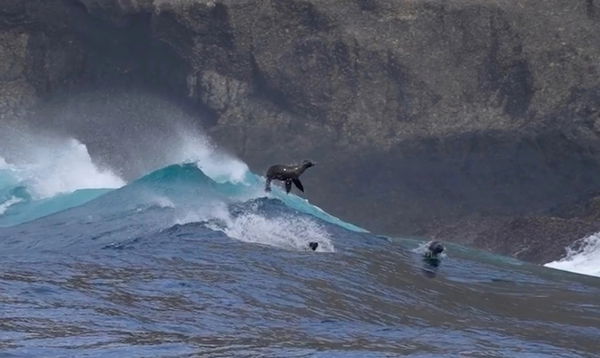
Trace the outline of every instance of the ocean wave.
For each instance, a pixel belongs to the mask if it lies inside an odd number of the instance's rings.
[[[23,152],[13,163],[1,157],[0,164],[0,226],[10,226],[33,220],[47,215],[80,205],[95,198],[111,189],[123,186],[125,182],[110,170],[99,168],[92,160],[85,145],[74,139],[70,138],[61,141],[55,140],[45,148],[33,147],[27,149],[27,153]]]
[[[600,233],[596,233],[577,241],[570,246],[566,248],[566,255],[562,259],[547,263],[544,266],[561,270],[573,272],[588,275],[600,277]]]
[[[11,203],[0,217],[0,231],[0,250],[5,268],[0,276],[6,324],[0,330],[7,338],[7,354],[21,356],[177,355],[172,345],[189,347],[189,354],[235,356],[260,355],[279,356],[320,354],[346,356],[419,355],[436,356],[480,355],[514,356],[527,351],[543,357],[574,356],[596,349],[598,332],[594,320],[597,310],[598,284],[581,277],[490,259],[480,252],[452,246],[452,254],[436,267],[409,253],[416,243],[378,238],[275,186],[271,193],[264,193],[264,178],[249,171],[241,161],[206,149],[205,155],[191,153],[182,163],[167,165],[115,189],[80,189],[43,198],[31,194],[34,188],[15,176],[10,160],[0,172],[2,203]],[[54,187],[78,188],[70,180]],[[256,347],[274,347],[271,352],[258,351]],[[68,166],[59,166],[65,175],[71,173]],[[317,255],[308,246],[317,241]]]
[[[13,196],[8,199],[0,203],[0,215],[2,215],[7,211],[9,207],[22,201],[24,199]]]
[[[103,188],[117,188],[122,186],[126,183],[109,169],[98,167],[93,161],[85,145],[73,138],[68,138],[60,141],[56,140],[39,147],[30,147],[13,162],[7,163],[5,159],[2,167],[21,185],[27,187],[28,191],[34,199],[43,199],[66,193],[70,193],[80,189]]]

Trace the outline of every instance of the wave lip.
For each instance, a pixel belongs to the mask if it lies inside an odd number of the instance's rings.
[[[562,259],[547,263],[544,266],[556,269],[587,275],[600,277],[600,232],[599,232],[579,240],[572,245],[566,248],[566,256]]]
[[[13,226],[74,207],[79,206],[115,188],[125,185],[124,181],[109,170],[99,168],[93,162],[85,145],[74,139],[68,139],[64,141],[47,143],[47,147],[39,148],[30,147],[23,157],[9,163],[4,158],[0,156],[0,227]]]
[[[49,198],[59,194],[70,193],[80,189],[105,188],[116,188],[126,185],[124,181],[110,170],[100,168],[94,164],[85,145],[75,139],[70,138],[65,141],[50,144],[46,147],[30,148],[28,155],[16,162],[4,166],[16,180],[26,187],[33,198],[38,199]]]

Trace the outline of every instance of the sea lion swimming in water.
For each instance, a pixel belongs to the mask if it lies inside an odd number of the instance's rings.
[[[433,259],[437,259],[439,256],[445,249],[441,242],[437,241],[431,241],[428,245],[427,250],[425,253],[425,257],[428,258]]]
[[[427,244],[426,250],[423,255],[423,259],[424,265],[422,269],[425,275],[431,278],[435,278],[437,269],[441,262],[441,255],[445,248],[441,242],[437,241],[432,241]]]
[[[306,169],[312,167],[316,164],[308,160],[304,160],[302,164],[296,165],[274,165],[270,167],[267,171],[266,176],[267,177],[265,189],[268,192],[272,190],[270,185],[272,180],[280,180],[285,182],[286,193],[289,193],[291,189],[293,183],[300,191],[304,192],[303,186],[299,179],[299,177]]]

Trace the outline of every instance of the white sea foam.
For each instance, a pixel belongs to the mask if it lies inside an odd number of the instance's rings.
[[[9,199],[1,203],[0,204],[0,215],[2,215],[7,211],[9,207],[22,201],[22,199],[14,196]]]
[[[588,275],[600,277],[600,233],[596,233],[580,240],[570,247],[566,247],[566,256],[562,259],[545,264],[544,266],[567,271]]]
[[[60,193],[72,192],[78,189],[87,188],[116,188],[125,185],[124,181],[109,170],[99,168],[93,163],[85,145],[74,139],[69,139],[62,146],[52,149],[45,159],[43,154],[40,161],[33,168],[31,177],[33,182],[33,188],[36,193],[43,197],[50,197]]]
[[[310,242],[318,242],[319,245],[316,251],[321,252],[331,252],[335,251],[329,233],[320,225],[316,221],[305,217],[285,216],[272,218],[268,218],[258,214],[252,213],[248,213],[234,218],[228,222],[226,227],[222,231],[228,236],[246,242],[255,243],[273,246],[291,250],[307,250]]]
[[[197,222],[218,222],[221,227],[231,220],[229,211],[226,202],[215,201],[206,203],[203,206],[198,208],[182,210],[182,213],[178,214],[175,220],[175,224],[183,225],[185,224]]]
[[[68,139],[54,146],[36,149],[34,158],[35,162],[26,164],[20,168],[19,175],[24,176],[24,180],[29,183],[33,192],[41,198],[50,197],[60,193],[66,193],[85,188],[118,188],[125,184],[123,180],[109,170],[99,168],[93,163],[85,145],[74,139]]]
[[[55,138],[38,138],[34,136],[29,138],[28,143],[24,143],[20,149],[15,161],[9,164],[3,159],[0,166],[5,169],[9,169],[14,177],[26,186],[35,198],[47,198],[62,193],[67,193],[86,188],[115,188],[123,186],[125,182],[108,169],[101,169],[94,164],[85,145],[72,138],[63,139]]]
[[[417,247],[411,250],[413,252],[421,255],[425,255],[428,251],[429,246],[431,242],[432,241],[427,241],[429,242],[423,242]],[[444,258],[446,257],[446,253],[444,252],[442,252],[439,256],[439,257]]]
[[[186,130],[181,129],[179,131],[179,139],[177,142],[177,147],[172,149],[172,154],[169,159],[171,163],[178,162],[195,162],[199,168],[208,176],[217,182],[221,182],[243,183],[249,173],[249,167],[242,161],[217,149],[215,146],[207,137],[196,131]]]
[[[169,198],[165,196],[161,196],[157,195],[152,197],[148,200],[148,204],[162,208],[171,208],[171,209],[176,207],[174,202]]]
[[[299,217],[292,215],[286,215],[269,218],[256,212],[250,207],[249,211],[238,216],[232,216],[226,203],[217,201],[211,203],[206,203],[200,208],[186,211],[177,217],[174,223],[181,225],[196,222],[206,223],[208,228],[217,231],[221,231],[231,238],[246,242],[273,246],[289,250],[309,250],[309,242],[319,242],[317,252],[334,252],[334,246],[327,230],[314,219],[307,217]]]

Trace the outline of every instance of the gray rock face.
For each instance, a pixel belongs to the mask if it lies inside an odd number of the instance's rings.
[[[505,223],[506,218],[536,222],[536,228],[553,228],[550,219],[568,215],[552,209],[584,201],[600,190],[600,138],[600,3],[596,0],[530,2],[469,0],[403,2],[371,0],[342,1],[172,0],[4,0],[0,15],[0,120],[6,121],[27,116],[41,103],[90,88],[105,90],[143,88],[176,100],[200,117],[200,122],[218,143],[236,153],[260,173],[272,163],[310,158],[319,161],[319,167],[304,178],[308,199],[334,213],[377,232],[392,234],[433,235],[441,239],[461,240],[459,223],[464,223],[464,236],[495,237],[486,241],[466,239],[475,245],[541,262],[562,254],[555,251],[527,256],[523,239],[539,243],[550,240],[564,244],[597,229],[596,220],[588,217],[578,230],[564,230],[550,238],[541,230],[513,230],[509,224],[492,225],[497,236],[480,230],[487,222]],[[100,143],[94,150],[106,151]]]

